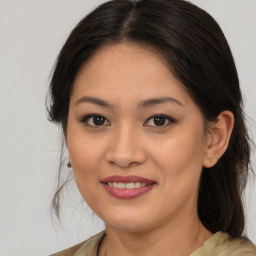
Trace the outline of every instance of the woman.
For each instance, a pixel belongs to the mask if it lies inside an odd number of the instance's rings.
[[[92,209],[105,223],[106,230],[82,243],[54,255],[92,255],[96,256],[135,255],[201,255],[256,255],[256,248],[249,240],[241,237],[244,227],[244,216],[241,198],[246,182],[250,160],[249,140],[245,126],[242,108],[242,100],[237,73],[229,46],[219,26],[206,12],[183,0],[143,0],[139,1],[115,0],[101,5],[81,21],[69,36],[58,57],[50,85],[51,106],[49,112],[51,120],[61,125],[70,157],[68,165],[73,171],[77,186],[84,199]],[[59,196],[64,184],[60,184],[53,201],[57,215],[59,208]]]

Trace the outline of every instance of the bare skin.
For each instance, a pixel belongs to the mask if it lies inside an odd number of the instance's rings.
[[[114,233],[108,232],[108,236],[105,237],[101,244],[99,252],[99,256],[111,256],[120,255],[121,251],[123,256],[136,255],[140,256],[145,255],[151,256],[158,255],[168,256],[170,255],[179,256],[187,256],[191,254],[203,244],[207,239],[211,237],[212,233],[205,229],[203,225],[199,222],[193,227],[188,227],[184,226],[181,228],[185,230],[176,230],[172,232],[165,232],[161,238],[159,231],[155,233],[150,231],[148,235],[142,234],[127,234],[119,231]],[[182,232],[186,235],[181,236]],[[194,228],[194,234],[192,231]],[[181,245],[183,246],[176,246]]]
[[[67,134],[67,144],[77,185],[82,196],[95,213],[105,222],[107,235],[101,244],[99,251],[99,256],[141,256],[166,255],[178,256],[189,255],[203,244],[212,234],[200,222],[197,212],[197,200],[201,171],[203,166],[210,167],[215,164],[227,148],[234,121],[234,117],[231,112],[225,111],[220,114],[216,122],[209,124],[210,129],[206,132],[204,119],[200,110],[185,90],[183,84],[173,75],[169,66],[156,50],[146,45],[127,43],[102,46],[80,71],[75,82],[70,101]],[[150,190],[133,198],[118,198],[109,193],[107,188],[112,189],[109,183],[104,183],[103,180],[113,175],[125,177],[130,176],[137,176],[154,181]]]

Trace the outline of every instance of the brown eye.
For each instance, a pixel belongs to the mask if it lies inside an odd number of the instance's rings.
[[[166,118],[164,117],[155,117],[153,120],[154,124],[157,126],[163,126],[165,124],[166,120]]]
[[[164,127],[176,122],[174,118],[164,115],[155,115],[151,117],[146,121],[147,122],[143,125],[147,126],[158,127]]]
[[[89,126],[95,126],[93,127],[102,126],[109,126],[110,124],[107,119],[103,117],[104,116],[90,114],[90,115],[85,116],[81,121],[83,123],[84,123]]]
[[[105,118],[104,118],[100,116],[93,117],[93,121],[92,119],[94,125],[99,126],[104,125],[105,121]]]

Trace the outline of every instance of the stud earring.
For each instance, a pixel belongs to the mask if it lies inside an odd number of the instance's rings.
[[[67,164],[67,167],[70,168],[72,168],[72,163],[70,158]]]

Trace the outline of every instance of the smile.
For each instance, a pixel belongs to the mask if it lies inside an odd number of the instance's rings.
[[[103,179],[102,183],[106,191],[112,196],[121,199],[132,199],[144,194],[152,189],[156,183],[155,181],[136,176],[113,176]]]
[[[114,188],[123,189],[132,189],[148,186],[150,185],[146,183],[134,182],[124,183],[112,182],[114,183],[109,182],[108,184],[107,182],[107,185]]]

